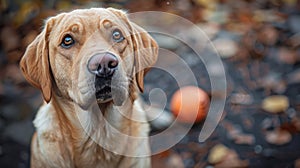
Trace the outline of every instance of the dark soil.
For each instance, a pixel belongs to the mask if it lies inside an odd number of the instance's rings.
[[[29,167],[30,153],[30,139],[34,131],[32,121],[38,108],[43,101],[39,91],[28,84],[21,74],[18,67],[18,63],[28,45],[41,30],[42,20],[60,11],[69,11],[70,9],[94,6],[114,7],[126,9],[132,12],[150,10],[170,12],[184,17],[196,24],[206,24],[215,21],[219,29],[211,39],[213,41],[224,37],[237,44],[237,52],[230,57],[222,59],[226,71],[227,83],[227,96],[224,116],[213,134],[203,143],[198,143],[198,138],[203,122],[195,124],[186,136],[177,144],[170,149],[152,157],[153,167],[183,167],[207,167],[215,166],[208,163],[208,156],[211,148],[217,144],[222,144],[237,152],[239,159],[249,161],[249,167],[266,167],[278,168],[289,167],[300,168],[300,69],[300,1],[268,0],[261,1],[243,0],[239,1],[229,0],[221,0],[205,2],[194,0],[174,0],[168,1],[160,0],[138,1],[124,0],[106,1],[94,3],[90,0],[60,1],[38,1],[32,0],[20,1],[14,0],[10,1],[6,0],[0,2],[0,43],[0,168],[24,168]],[[167,96],[168,100],[166,110],[170,110],[170,98],[178,88],[175,80],[167,73],[158,69],[154,69],[145,77],[145,92],[143,96],[147,102],[148,91],[154,88],[161,88]],[[190,48],[183,44],[172,50],[186,61],[195,75],[200,77],[197,82],[199,87],[206,91],[210,96],[211,86],[207,71],[203,63]],[[272,114],[265,111],[261,108],[261,102],[270,95],[283,95],[289,98],[289,105],[288,109],[279,114]],[[285,144],[271,144],[266,141],[266,132],[277,128],[283,129],[291,133],[292,139]],[[210,5],[214,5],[225,10],[228,16],[224,21],[216,20],[208,20],[204,12],[210,9]],[[245,143],[239,143],[232,135],[233,131],[243,138],[251,136],[255,140]],[[153,129],[152,134],[158,133],[163,130]],[[218,10],[213,10],[209,12],[218,14]],[[257,16],[257,12],[264,13]]]

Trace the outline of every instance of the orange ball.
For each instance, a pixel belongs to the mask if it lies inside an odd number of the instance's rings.
[[[170,107],[171,105],[171,110],[175,116],[176,116],[179,121],[187,123],[192,123],[201,121],[206,117],[209,106],[210,101],[208,96],[206,92],[199,88],[194,86],[185,86],[187,87],[183,87],[176,91],[172,97]]]

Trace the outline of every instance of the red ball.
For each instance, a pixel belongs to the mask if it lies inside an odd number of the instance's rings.
[[[203,120],[206,117],[210,102],[209,98],[206,92],[199,88],[194,86],[185,86],[187,87],[183,87],[176,91],[172,97],[171,102],[171,110],[178,120],[185,123],[190,123],[199,122]]]

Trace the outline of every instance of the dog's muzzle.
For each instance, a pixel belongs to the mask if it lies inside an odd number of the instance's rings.
[[[96,98],[98,103],[106,103],[112,100],[112,87],[111,85],[113,76],[118,67],[119,62],[117,58],[114,54],[107,52],[106,53],[102,53],[96,54],[92,56],[88,63],[88,71],[95,75],[95,80]]]

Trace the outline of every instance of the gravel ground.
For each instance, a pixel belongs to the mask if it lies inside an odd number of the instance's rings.
[[[190,20],[206,32],[220,54],[226,71],[227,89],[226,103],[223,117],[217,128],[205,143],[198,143],[198,137],[204,122],[196,123],[185,137],[177,144],[171,148],[152,157],[153,167],[198,167],[252,167],[256,168],[265,167],[279,168],[286,167],[300,168],[300,69],[300,2],[296,0],[257,1],[245,0],[240,1],[228,0],[219,0],[206,2],[201,0],[167,1],[162,0],[136,1],[121,0],[117,1],[105,1],[98,3],[87,0],[83,1],[33,1],[27,0],[22,2],[16,1],[1,1],[0,9],[1,13],[0,34],[0,168],[24,168],[29,167],[30,145],[30,139],[34,131],[32,121],[39,106],[42,102],[39,91],[29,85],[22,76],[18,67],[18,63],[27,45],[38,33],[42,24],[41,20],[57,12],[79,7],[96,6],[110,6],[127,9],[131,12],[150,10],[163,11],[177,14]],[[186,45],[175,40],[153,35],[161,46],[175,53],[184,60],[197,78],[198,86],[207,92],[210,96],[211,87],[208,73],[204,64],[194,52]],[[174,78],[168,73],[156,68],[149,72],[145,79],[145,92],[143,96],[147,102],[149,91],[154,88],[160,88],[166,94],[167,100],[166,110],[170,111],[170,100],[173,94],[179,87]],[[277,113],[268,111],[263,105],[264,101],[274,95],[279,95],[288,99],[288,104],[286,108]],[[211,157],[216,154],[212,150],[217,144],[221,144],[230,158],[224,159],[216,163],[212,163]],[[188,86],[190,78],[178,70],[180,80],[185,81]],[[159,133],[164,130],[154,129],[151,134]],[[277,104],[270,107],[274,109]]]

